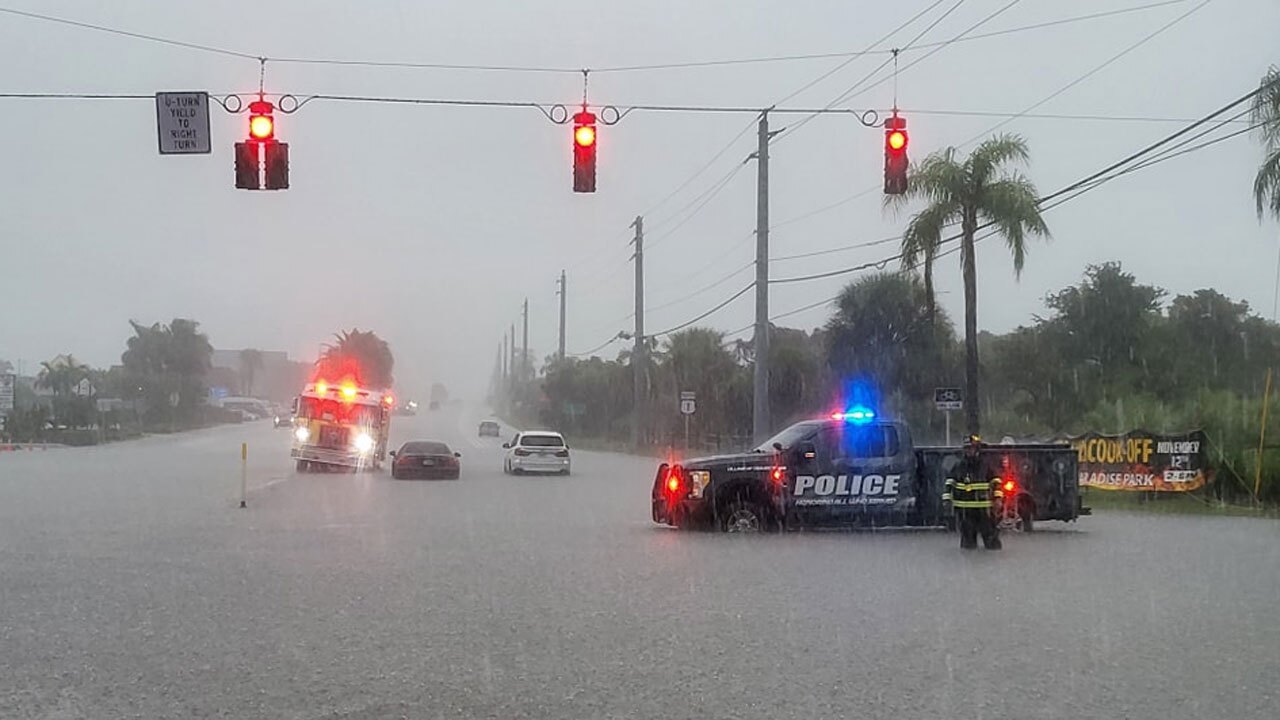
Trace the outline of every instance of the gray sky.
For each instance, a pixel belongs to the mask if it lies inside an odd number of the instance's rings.
[[[590,349],[630,323],[629,223],[674,190],[752,120],[751,116],[636,113],[600,131],[599,191],[587,196],[571,193],[569,128],[550,124],[536,110],[451,108],[316,102],[277,120],[277,136],[291,144],[291,190],[278,194],[234,190],[231,147],[244,136],[247,119],[214,109],[212,156],[160,157],[156,152],[154,104],[146,100],[44,101],[2,99],[6,170],[0,177],[0,248],[7,260],[0,286],[0,357],[32,363],[68,351],[98,366],[118,362],[131,318],[149,322],[181,316],[199,319],[217,347],[282,349],[306,358],[338,328],[373,328],[393,344],[401,384],[413,391],[435,380],[474,389],[488,377],[500,335],[530,298],[530,344],[541,358],[555,349],[555,277],[569,268],[569,350]],[[929,4],[819,1],[481,2],[93,2],[0,0],[4,6],[269,56],[593,67],[858,50]],[[1033,248],[1019,283],[1001,246],[979,245],[980,326],[999,332],[1029,321],[1045,293],[1077,281],[1085,264],[1117,259],[1142,279],[1178,293],[1212,285],[1270,315],[1280,226],[1257,222],[1249,190],[1262,152],[1243,137],[1120,179],[1047,215],[1054,241]],[[898,97],[910,120],[912,157],[982,134],[1000,119],[912,113],[909,109],[1020,112],[1199,3],[1189,1],[1145,11],[951,45],[899,75]],[[1277,55],[1280,3],[1270,0],[1216,0],[1035,112],[1195,118],[1250,90]],[[257,86],[258,63],[0,14],[0,90],[42,92],[251,91]],[[755,147],[749,130],[703,176],[646,216],[653,247],[646,266],[650,308],[679,298],[751,261],[755,214],[754,165],[745,166],[700,212],[659,241],[684,215],[672,215],[726,175]],[[827,115],[777,141],[772,151],[772,214],[776,225],[881,183],[881,132]],[[582,96],[580,76],[267,64],[267,91],[574,103]],[[841,62],[830,60],[591,75],[592,103],[769,105]],[[1034,157],[1028,174],[1048,193],[1176,129],[1180,124],[1021,118],[1004,128],[1026,135]],[[773,231],[774,256],[818,250],[891,235],[906,222],[881,212],[879,190]],[[1141,0],[1021,1],[974,32],[993,31],[1145,3]],[[750,281],[747,271],[700,296],[647,313],[650,332],[698,315]],[[773,277],[819,272],[891,255],[891,245],[774,264]],[[868,55],[785,104],[806,107],[825,105],[882,61]],[[832,296],[851,276],[773,288],[772,310],[779,313]],[[1006,4],[1008,0],[967,0],[921,41],[946,40]],[[943,305],[960,318],[958,260],[952,255],[938,268]],[[705,322],[729,331],[750,323],[753,304],[746,295]],[[893,101],[888,82],[850,100],[849,106],[885,108]],[[901,45],[954,4],[948,0],[883,47]],[[782,324],[813,328],[830,314],[825,306],[788,318]]]

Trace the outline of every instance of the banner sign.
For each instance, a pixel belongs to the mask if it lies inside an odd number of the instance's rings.
[[[1208,481],[1210,472],[1206,466],[1204,432],[1199,430],[1178,434],[1158,434],[1140,430],[1135,430],[1119,435],[1089,434],[1065,438],[1078,452],[1079,486],[1112,490],[1180,492],[1198,489]]]

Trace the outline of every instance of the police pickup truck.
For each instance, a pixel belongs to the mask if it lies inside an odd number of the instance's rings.
[[[870,410],[856,409],[794,424],[750,452],[661,463],[652,489],[652,520],[679,528],[719,529],[728,532],[755,532],[774,529],[930,526],[952,526],[952,510],[942,499],[945,478],[953,474],[963,455],[959,447],[914,447],[909,429],[904,423],[879,421]],[[1076,452],[1066,444],[1025,444],[1021,445],[983,445],[979,455],[985,475],[999,479],[1005,491],[1004,520],[1018,529],[1031,531],[1036,520],[1072,520],[1088,511],[1080,500]]]

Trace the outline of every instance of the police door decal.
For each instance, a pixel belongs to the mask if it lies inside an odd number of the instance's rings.
[[[797,507],[816,506],[850,506],[891,505],[897,503],[901,474],[883,475],[879,474],[853,475],[843,474],[837,475],[825,474],[821,475],[800,475],[796,478],[793,501]]]

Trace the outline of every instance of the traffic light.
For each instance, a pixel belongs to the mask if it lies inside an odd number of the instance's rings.
[[[909,139],[906,129],[906,120],[895,113],[884,121],[885,137],[884,193],[893,195],[906,193],[908,187],[907,173],[909,164],[907,151]]]
[[[573,149],[574,153],[574,178],[573,191],[580,193],[594,193],[596,189],[596,115],[585,110],[574,115]]]
[[[276,141],[274,133],[274,106],[270,102],[260,99],[249,104],[249,120],[248,137],[246,141],[235,144],[235,164],[236,188],[252,190],[280,190],[289,188],[288,144]]]
[[[277,190],[288,189],[289,183],[288,144],[272,141],[264,145],[264,189],[269,190]]]
[[[235,157],[235,187],[239,189],[256,190],[260,189],[260,181],[259,144],[255,142],[239,142],[234,145]]]
[[[250,118],[249,123],[249,140],[261,142],[269,141],[274,138],[273,104],[264,100],[250,102],[249,107]]]

